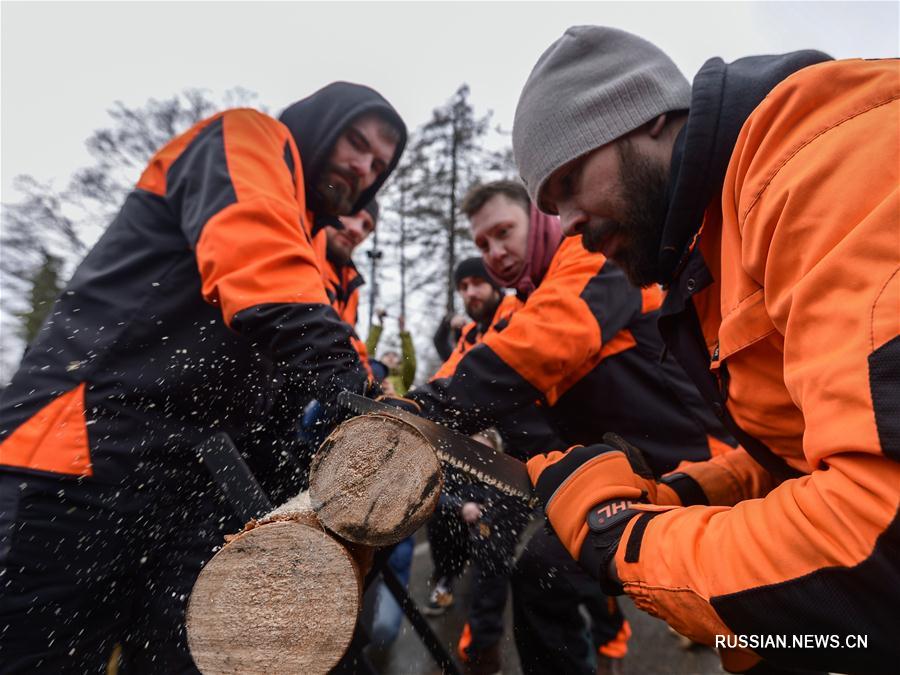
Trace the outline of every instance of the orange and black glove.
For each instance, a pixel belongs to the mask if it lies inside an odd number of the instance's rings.
[[[573,558],[600,583],[605,593],[615,596],[623,592],[621,585],[609,577],[609,565],[631,520],[645,513],[652,516],[675,507],[650,505],[648,487],[656,482],[636,473],[625,450],[603,444],[576,446],[565,452],[554,452],[533,457],[526,465],[537,496],[544,505],[545,514],[557,536]]]

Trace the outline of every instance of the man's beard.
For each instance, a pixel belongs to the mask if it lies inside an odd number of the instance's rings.
[[[327,215],[349,215],[359,196],[358,183],[357,177],[333,165],[328,165],[323,170],[320,177],[316,183],[316,190],[318,194],[318,200],[317,208]],[[335,178],[334,173],[345,180],[347,184]]]
[[[466,312],[472,320],[479,324],[491,320],[495,313],[500,301],[499,293],[494,292],[488,299],[483,301],[478,309],[474,309],[468,304],[466,304]]]
[[[620,163],[620,183],[625,212],[622,223],[613,223],[595,230],[586,229],[583,238],[585,248],[594,251],[599,250],[595,244],[606,238],[611,231],[622,238],[614,254],[614,262],[620,266],[632,284],[641,288],[659,281],[659,252],[668,205],[667,193],[668,177],[666,168],[641,154],[627,138],[616,145]]]
[[[330,237],[326,237],[326,257],[329,262],[339,267],[343,266],[349,263],[351,259],[351,254],[347,252],[345,248],[335,243]]]

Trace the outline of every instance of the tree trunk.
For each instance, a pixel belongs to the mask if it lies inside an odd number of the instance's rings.
[[[406,213],[406,195],[409,188],[405,182],[401,182],[399,186],[400,192],[400,239],[399,243],[400,255],[400,316],[406,319]]]
[[[342,657],[351,640],[359,610],[363,579],[371,560],[371,551],[362,547],[349,548],[322,528],[310,506],[307,492],[303,493],[258,521],[251,521],[240,534],[230,538],[222,549],[207,563],[194,586],[187,612],[187,633],[192,656],[198,668],[206,675],[217,673],[327,673]]]
[[[447,285],[447,315],[455,312],[455,285],[453,281],[456,264],[456,195],[458,179],[458,157],[459,135],[455,106],[451,111],[452,119],[451,134],[451,168],[448,221],[448,262]]]
[[[433,448],[412,426],[398,419],[375,414],[352,418],[338,427],[326,440],[313,460],[310,473],[310,498],[320,522],[344,539],[369,546],[385,546],[398,542],[413,533],[429,518],[437,504],[442,485],[441,467]]]

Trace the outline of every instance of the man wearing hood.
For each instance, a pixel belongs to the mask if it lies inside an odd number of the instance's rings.
[[[193,669],[184,634],[184,609],[195,577],[225,533],[240,527],[191,450],[216,432],[225,431],[242,447],[250,447],[254,433],[277,423],[292,428],[301,411],[282,406],[286,421],[272,419],[272,400],[278,392],[297,392],[297,406],[314,396],[329,406],[340,389],[366,392],[369,378],[350,342],[351,330],[330,307],[319,263],[325,245],[323,227],[367,204],[397,163],[405,143],[405,126],[393,107],[375,91],[359,85],[337,82],[288,107],[277,120],[255,110],[237,109],[215,114],[172,140],[153,156],[120,212],[74,274],[0,401],[0,660],[9,672],[98,672],[116,642],[122,643],[124,663],[138,671],[179,672]]]
[[[522,306],[497,324],[457,361],[453,369],[407,395],[421,407],[423,415],[444,421],[468,434],[510,419],[511,415],[539,401],[550,432],[567,445],[597,442],[606,431],[619,433],[616,443],[640,445],[654,476],[673,471],[683,459],[698,460],[731,448],[733,443],[678,366],[664,354],[656,323],[662,296],[657,286],[641,290],[630,285],[621,270],[600,254],[586,251],[578,238],[564,240],[558,219],[537,211],[522,184],[502,180],[473,188],[463,202],[475,243],[481,251],[488,272],[499,285],[515,289]],[[557,541],[539,531],[517,564],[513,579],[516,640],[525,673],[590,673],[594,659],[584,638],[584,622],[577,609],[578,602],[595,601],[594,617],[609,617],[593,636],[599,659],[621,657],[627,629],[617,611],[610,614],[596,584],[573,564]],[[558,439],[547,436],[543,450],[559,448]],[[673,491],[677,488],[678,474],[661,490]]]
[[[674,501],[632,473],[620,452],[603,445],[531,460],[529,469],[552,526],[573,557],[612,593],[628,593],[637,605],[694,640],[719,647],[728,671],[759,667],[877,673],[895,668],[899,655],[896,631],[900,586],[900,254],[898,235],[900,168],[900,67],[896,59],[835,61],[815,51],[744,58],[730,64],[711,58],[689,84],[669,57],[648,41],[615,28],[572,27],[541,56],[521,93],[512,134],[516,161],[533,199],[547,212],[559,213],[565,232],[618,261],[635,284],[664,283],[669,289],[659,322],[665,341],[742,448],[684,468],[684,482],[694,486]],[[635,504],[644,498],[666,506]]]

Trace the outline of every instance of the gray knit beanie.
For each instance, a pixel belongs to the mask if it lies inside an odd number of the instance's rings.
[[[644,39],[618,29],[594,26],[576,26],[570,28],[542,54],[526,82],[517,105],[512,134],[515,161],[532,200],[540,205],[541,192],[549,176],[562,165],[632,131],[663,113],[689,108],[691,87],[672,60],[657,47]]]

